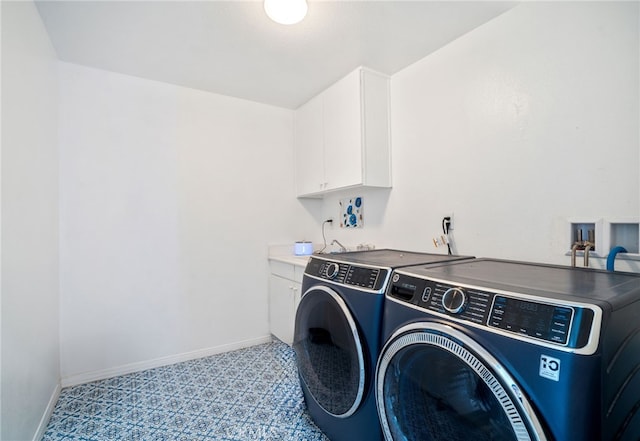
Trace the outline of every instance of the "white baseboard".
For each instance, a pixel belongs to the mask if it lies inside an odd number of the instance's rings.
[[[63,378],[60,383],[63,388],[91,382],[163,366],[205,357],[248,347],[271,342],[273,339],[271,335],[231,343],[195,351],[164,357],[146,361],[133,363],[112,368],[75,375]]]
[[[33,441],[40,441],[44,434],[48,425],[49,421],[59,397],[61,390],[61,385],[59,382],[55,387],[49,401],[44,413],[40,421],[36,432],[33,438]]]

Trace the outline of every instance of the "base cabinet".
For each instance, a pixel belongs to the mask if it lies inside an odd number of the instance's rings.
[[[270,330],[271,334],[287,344],[291,345],[293,341],[295,317],[296,310],[300,300],[301,295],[302,277],[304,271],[304,267],[284,263],[275,261],[270,262],[271,273],[269,277],[269,316]]]

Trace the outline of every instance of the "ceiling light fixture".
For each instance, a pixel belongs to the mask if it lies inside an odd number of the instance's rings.
[[[281,24],[288,25],[295,24],[303,20],[306,15],[308,8],[306,0],[264,0],[264,8],[267,15],[274,21]]]

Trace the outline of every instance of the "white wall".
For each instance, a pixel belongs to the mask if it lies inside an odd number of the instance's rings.
[[[392,77],[393,190],[364,192],[365,228],[359,231],[331,229],[328,235],[350,244],[372,242],[378,245],[439,252],[433,248],[431,237],[441,231],[440,221],[445,214],[454,213],[454,236],[458,252],[464,254],[569,264],[567,218],[600,218],[639,217],[639,145],[639,6],[637,2],[532,2],[521,5],[455,41]],[[325,198],[323,217],[338,216],[338,198],[345,194]],[[637,263],[621,263],[620,269],[640,270]]]
[[[293,156],[292,111],[60,62],[61,97],[60,152],[61,189],[61,369],[64,384],[175,360],[177,356],[195,355],[257,342],[269,336],[267,308],[267,242],[290,243],[314,220],[295,200],[292,170]]]
[[[2,218],[1,235],[2,273],[1,294],[1,439],[6,441],[38,439],[59,391],[58,288],[58,204],[57,133],[57,65],[56,56],[34,5],[29,2],[2,2],[2,117],[1,204]]]
[[[267,243],[288,243],[300,238],[321,238],[319,220],[337,215],[339,194],[327,197],[318,213],[318,201],[296,201],[293,191],[291,111],[60,62],[60,372],[67,384],[185,356],[256,342],[267,335]],[[357,192],[365,196],[365,228],[354,232],[328,228],[327,236],[351,244],[363,243],[431,251],[431,237],[439,232],[441,216],[453,212],[458,253],[566,263],[566,217],[637,217],[640,212],[638,108],[638,3],[525,3],[395,75],[392,80],[393,190]],[[55,132],[56,92],[53,53],[32,4],[3,2],[2,272],[2,439],[23,438],[43,411],[57,381],[57,284]]]

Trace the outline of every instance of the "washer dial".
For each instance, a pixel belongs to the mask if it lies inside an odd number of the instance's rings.
[[[442,297],[442,305],[446,311],[451,312],[449,313],[457,314],[463,311],[466,304],[467,298],[465,293],[461,288],[455,287],[457,288],[451,288],[446,291],[445,292]]]
[[[336,263],[328,263],[325,269],[325,275],[328,279],[332,279],[336,277],[338,275],[339,271],[339,265]]]

